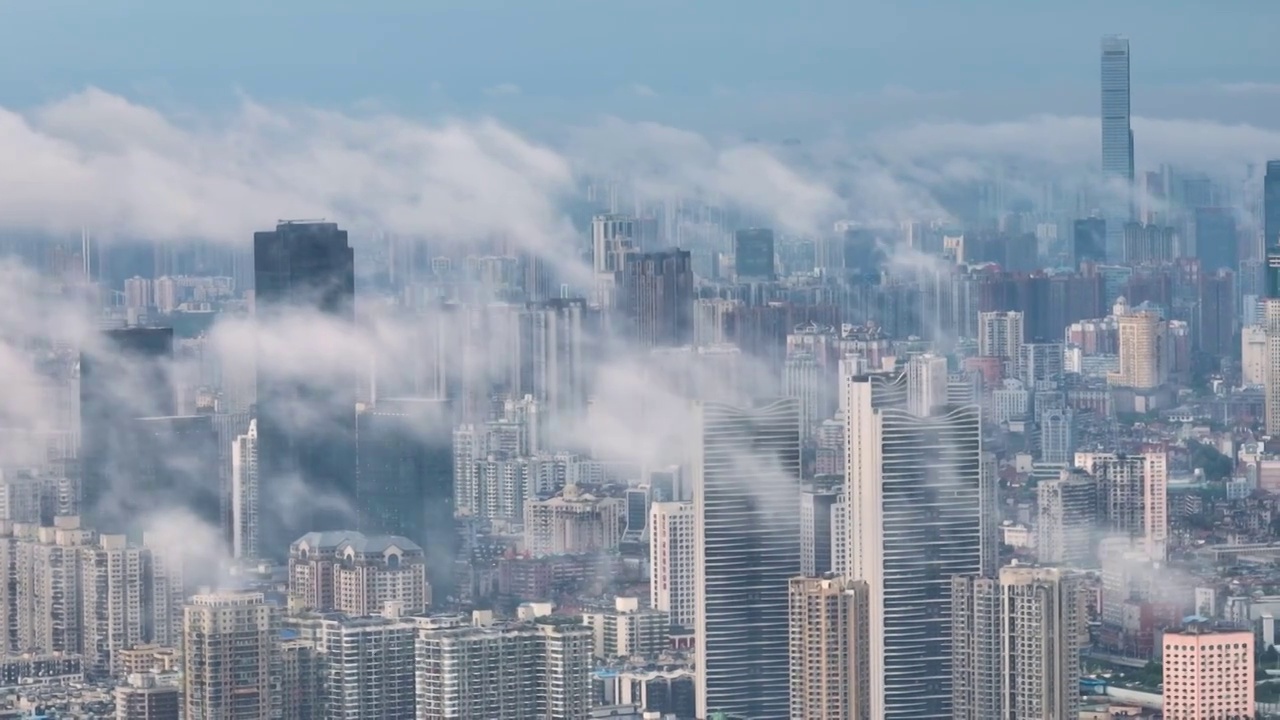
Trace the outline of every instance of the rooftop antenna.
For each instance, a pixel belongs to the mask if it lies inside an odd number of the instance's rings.
[[[280,225],[305,224],[321,223],[325,222],[325,218],[320,218],[316,219],[278,219],[277,223]]]

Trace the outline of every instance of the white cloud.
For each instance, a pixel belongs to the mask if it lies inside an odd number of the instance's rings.
[[[640,83],[636,83],[631,85],[627,88],[630,94],[640,97],[657,97],[658,93],[651,87],[645,84]]]

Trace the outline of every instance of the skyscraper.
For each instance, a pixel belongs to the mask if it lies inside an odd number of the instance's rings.
[[[1076,266],[1085,261],[1102,262],[1106,261],[1106,220],[1098,217],[1076,219],[1073,226],[1072,249],[1073,261]]]
[[[740,280],[772,280],[775,276],[774,231],[766,228],[737,229],[734,236],[734,264],[736,277]]]
[[[259,481],[257,421],[251,419],[247,433],[237,437],[233,445],[232,474],[232,540],[233,558],[261,558],[258,540],[259,520]]]
[[[386,398],[363,410],[357,418],[357,467],[356,472],[357,528],[367,535],[400,535],[422,545],[427,553],[431,584],[443,595],[447,595],[457,542],[453,515],[454,489],[451,428],[448,401],[417,398]]]
[[[906,720],[951,718],[950,577],[990,571],[995,540],[989,512],[994,491],[994,479],[984,472],[979,408],[975,406],[945,406],[924,417],[909,413],[899,382],[880,376],[846,376],[846,476],[849,577],[868,582],[871,717]]]
[[[1126,37],[1109,35],[1103,37],[1101,44],[1101,108],[1102,172],[1106,186],[1106,251],[1108,260],[1118,261],[1123,258],[1124,224],[1132,218],[1132,192],[1134,177],[1134,141],[1131,127],[1130,72],[1130,52],[1129,41]]]
[[[690,252],[686,250],[672,249],[653,253],[634,253],[627,255],[621,276],[621,286],[618,301],[625,325],[625,336],[639,346],[645,348],[689,345],[693,337],[693,278]]]
[[[650,554],[650,594],[652,607],[668,613],[673,624],[691,630],[696,625],[696,585],[694,541],[694,518],[692,502],[661,501],[653,503],[650,509],[649,532]]]
[[[350,523],[350,509],[354,504],[356,367],[359,359],[334,336],[354,329],[354,258],[346,233],[331,222],[281,222],[275,230],[255,233],[255,312],[260,333],[273,333],[277,323],[327,321],[328,325],[309,335],[293,334],[288,360],[270,351],[266,337],[260,337],[257,365],[257,408],[260,485],[260,542],[265,555],[281,556],[291,540],[310,530],[338,529]]]
[[[81,510],[88,523],[100,530],[114,531],[122,517],[100,518],[107,508],[101,507],[115,484],[122,493],[138,474],[136,448],[140,431],[136,419],[146,417],[166,417],[176,414],[176,395],[170,376],[173,360],[173,330],[169,328],[128,328],[107,331],[90,346],[83,349],[80,356]]]
[[[1233,209],[1221,207],[1201,207],[1194,210],[1195,238],[1195,257],[1200,260],[1202,273],[1208,274],[1221,269],[1227,269],[1234,272],[1239,266],[1239,257],[1237,237],[1237,228]]]
[[[1266,165],[1266,172],[1264,178],[1263,207],[1263,219],[1264,231],[1263,250],[1266,261],[1266,295],[1270,298],[1280,298],[1280,160],[1269,160]]]
[[[1022,312],[1014,311],[991,311],[979,313],[979,354],[983,356],[996,357],[1016,363],[1019,357],[1019,351],[1024,339],[1024,317]]]
[[[695,406],[697,449],[693,459],[696,586],[699,600],[696,610],[696,629],[700,644],[701,662],[697,690],[698,716],[707,718],[716,711],[764,720],[783,720],[789,716],[788,582],[800,572],[799,521],[795,510],[799,502],[800,447],[798,402],[785,398],[751,408],[700,402]]]

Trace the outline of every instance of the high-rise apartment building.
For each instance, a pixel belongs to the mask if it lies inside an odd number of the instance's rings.
[[[641,606],[637,597],[615,597],[613,608],[583,611],[583,624],[592,629],[594,636],[594,653],[597,658],[604,660],[629,657],[656,658],[668,650],[671,621],[667,612]]]
[[[387,720],[414,720],[416,709],[416,625],[411,621],[374,616],[364,617],[329,616],[319,620],[316,638],[317,664],[322,674],[320,703],[324,710],[322,717],[331,720],[363,720],[367,718],[381,718]]]
[[[870,717],[896,719],[949,718],[951,710],[951,576],[993,571],[995,540],[993,523],[994,479],[983,471],[980,409],[975,406],[948,406],[925,418],[909,412],[901,378],[862,375],[843,378],[847,399],[846,478],[849,576],[868,584]]]
[[[1037,537],[1036,551],[1039,561],[1046,564],[1086,567],[1092,565],[1095,558],[1092,540],[1098,524],[1097,510],[1098,484],[1092,476],[1080,471],[1062,470],[1058,478],[1040,481],[1036,488],[1038,509],[1036,525]]]
[[[125,684],[115,688],[116,720],[178,720],[181,715],[180,688],[175,685],[160,684],[153,675],[135,674],[128,677]]]
[[[389,603],[406,612],[421,612],[430,603],[430,588],[427,582],[425,555],[421,547],[406,538],[398,536],[366,536],[352,530],[305,534],[291,545],[289,555],[289,595],[292,606],[317,612],[339,612],[358,617],[382,613]]]
[[[470,625],[461,618],[434,618],[421,622],[417,643],[417,718],[485,718],[489,720],[523,720],[534,717],[555,720],[575,720],[588,717],[595,698],[591,688],[591,673],[594,668],[593,631],[573,617],[543,616],[531,622],[494,623],[490,614],[476,612]]]
[[[1178,255],[1178,240],[1175,229],[1170,226],[1162,226],[1154,224],[1145,224],[1134,221],[1124,224],[1124,263],[1133,266],[1148,264],[1156,264],[1168,262]]]
[[[257,420],[251,420],[247,432],[235,439],[232,451],[232,544],[234,557],[252,559],[262,557],[258,541],[260,496],[259,488]]]
[[[1166,335],[1168,326],[1154,310],[1138,310],[1117,316],[1119,344],[1119,368],[1107,376],[1111,385],[1139,390],[1150,390],[1160,387],[1167,378],[1170,361]]]
[[[652,502],[649,522],[651,607],[668,613],[673,625],[692,630],[696,622],[697,591],[695,565],[695,519],[693,502]]]
[[[522,374],[522,391],[531,395],[552,417],[555,422],[569,421],[585,409],[587,385],[591,370],[591,354],[588,342],[595,325],[599,323],[599,312],[588,308],[584,298],[558,298],[526,306],[521,316],[521,342],[527,349],[526,368]]]
[[[1060,569],[1011,566],[1000,569],[998,577],[958,576],[952,579],[953,717],[962,720],[986,720],[990,718],[1074,718],[1079,714],[1082,653],[1088,642],[1086,591],[1082,577]]]
[[[184,716],[188,718],[218,718],[222,720],[269,720],[279,708],[278,699],[273,692],[279,674],[278,649],[281,616],[279,608],[267,604],[261,592],[195,594],[184,610],[183,677]]]
[[[773,280],[775,276],[774,231],[766,228],[750,228],[735,231],[733,244],[735,277],[739,280]]]
[[[1012,311],[993,311],[979,313],[979,354],[986,357],[998,357],[1006,361],[1017,363],[1019,351],[1024,339],[1024,318],[1022,312]]]
[[[1201,272],[1209,274],[1221,269],[1235,271],[1239,266],[1240,258],[1235,209],[1227,207],[1202,207],[1194,209],[1195,246],[1194,256],[1201,261]]]
[[[1057,408],[1051,407],[1039,412],[1039,441],[1040,461],[1046,464],[1070,465],[1075,451],[1075,411],[1070,408]]]
[[[1103,178],[1107,185],[1103,190],[1108,194],[1105,213],[1107,242],[1106,246],[1107,260],[1114,262],[1122,259],[1124,235],[1123,225],[1133,217],[1132,198],[1134,175],[1134,140],[1131,125],[1130,68],[1130,54],[1129,39],[1118,36],[1104,36],[1101,43],[1101,137]]]
[[[808,439],[812,435],[816,423],[826,419],[820,416],[821,410],[820,401],[828,396],[822,382],[824,376],[812,353],[806,352],[789,353],[783,367],[782,388],[783,395],[798,400],[800,408],[800,424],[802,440]]]
[[[558,494],[545,500],[530,499],[525,502],[524,521],[526,548],[534,557],[572,553],[604,552],[616,548],[626,528],[626,502],[624,498],[612,497],[599,497],[583,492],[575,485],[568,485]]]
[[[688,345],[693,339],[693,276],[690,252],[686,250],[672,249],[664,251],[628,254],[621,273],[618,305],[624,325],[624,335],[638,346],[644,348],[680,346]]]
[[[697,692],[698,716],[706,717],[716,712],[773,720],[788,718],[789,698],[788,659],[788,583],[800,570],[799,522],[793,510],[799,502],[800,451],[798,402],[784,398],[749,408],[702,402],[695,404],[696,456],[692,459],[695,515],[696,630],[700,645],[700,667]]]
[[[1168,513],[1167,502],[1168,480],[1167,455],[1163,451],[1131,455],[1112,453],[1091,453],[1077,452],[1073,465],[1095,477],[1098,490],[1097,512],[1102,522],[1102,529],[1116,535],[1134,539],[1140,539],[1149,558],[1154,561],[1165,560],[1168,534]]]
[[[1256,718],[1254,663],[1254,632],[1248,631],[1216,630],[1206,624],[1193,622],[1180,632],[1166,631],[1163,635],[1163,714],[1170,720],[1210,720],[1220,718]]]
[[[259,467],[259,548],[274,558],[282,556],[292,540],[309,531],[334,530],[350,526],[347,508],[354,507],[356,384],[359,356],[334,337],[354,330],[354,258],[346,233],[331,222],[281,222],[274,231],[256,232],[254,238],[255,284],[254,309],[260,334],[257,361],[257,420]],[[302,322],[323,323],[323,329],[313,333],[292,333],[289,348],[278,347],[270,338],[279,323],[295,326]],[[325,502],[308,502],[311,497],[325,497]]]
[[[1264,363],[1264,401],[1265,429],[1268,435],[1280,436],[1280,295],[1276,298],[1269,298],[1263,302],[1265,344]]]
[[[869,697],[867,588],[864,582],[829,576],[818,578],[796,577],[789,583],[790,673],[790,720],[869,720]]]

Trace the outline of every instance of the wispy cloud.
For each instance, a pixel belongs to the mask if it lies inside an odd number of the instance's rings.
[[[638,97],[655,97],[659,95],[653,88],[648,85],[640,83],[634,83],[627,87],[627,91],[631,94]]]
[[[510,96],[514,96],[522,94],[522,89],[518,85],[511,83],[502,83],[484,89],[485,94],[493,97]]]

